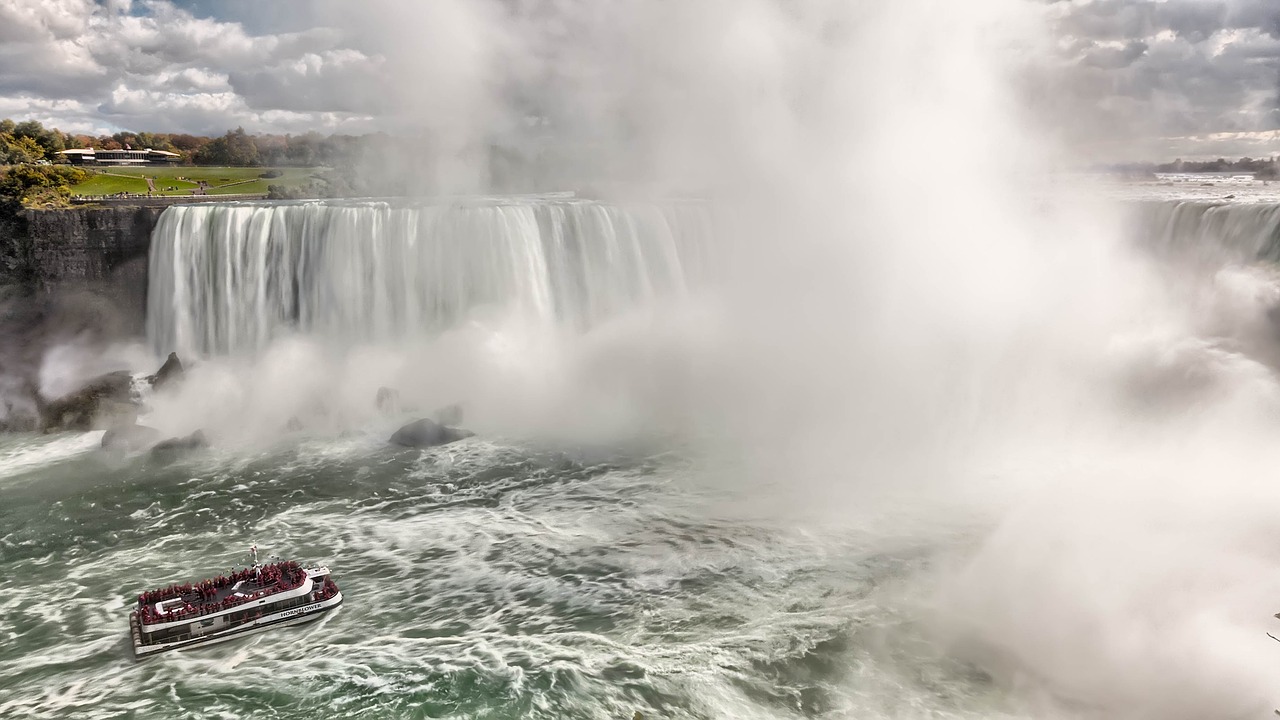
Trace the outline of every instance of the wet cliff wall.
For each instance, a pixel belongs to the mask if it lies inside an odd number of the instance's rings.
[[[120,329],[130,334],[141,334],[145,319],[147,276],[147,258],[152,230],[164,208],[111,206],[58,209],[23,209],[12,212],[0,223],[0,283],[9,295],[64,296],[73,294],[91,298],[107,312],[118,316]]]

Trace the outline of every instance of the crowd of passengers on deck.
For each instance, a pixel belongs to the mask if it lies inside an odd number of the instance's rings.
[[[331,598],[338,592],[338,588],[332,579],[326,577],[321,587],[314,594],[314,601],[318,602]]]
[[[285,561],[264,567],[233,572],[230,576],[223,576],[193,584],[174,585],[164,589],[145,592],[139,596],[140,614],[143,624],[173,621],[228,609],[279,592],[290,590],[301,586],[306,579],[306,571],[295,562]],[[242,590],[219,601],[215,599],[221,589],[234,586],[240,582],[252,583],[257,589],[250,592]],[[163,612],[156,609],[156,604],[175,599],[183,599],[182,607]],[[325,588],[334,583],[326,579]]]

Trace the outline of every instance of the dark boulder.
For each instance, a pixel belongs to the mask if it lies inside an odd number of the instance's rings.
[[[161,437],[161,431],[147,426],[133,424],[135,425],[123,425],[108,430],[102,438],[101,447],[106,450],[138,451],[158,443]]]
[[[205,448],[209,446],[208,440],[202,430],[197,430],[190,435],[180,438],[171,438],[156,444],[151,450],[152,456],[163,455],[170,455],[180,452]]]
[[[126,371],[119,371],[94,378],[79,389],[55,400],[45,402],[37,392],[35,397],[41,421],[40,428],[43,433],[58,430],[78,430],[85,431],[114,424],[124,415],[137,412],[131,396],[132,376]]]
[[[166,360],[157,372],[149,378],[154,389],[159,390],[166,385],[178,383],[184,378],[184,369],[180,360],[175,352],[171,352],[168,356]]]
[[[402,427],[393,434],[389,440],[390,443],[406,447],[428,448],[447,444],[473,436],[475,434],[463,429],[448,427],[424,418],[410,423]]]

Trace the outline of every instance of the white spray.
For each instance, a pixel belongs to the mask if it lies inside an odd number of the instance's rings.
[[[539,335],[501,362],[471,362],[484,340],[449,332],[435,345],[341,352],[286,338],[270,348],[247,383],[234,371],[208,369],[224,383],[208,411],[230,426],[260,408],[281,424],[280,390],[306,395],[336,385],[358,403],[383,372],[423,397],[440,399],[441,377],[457,371],[490,427],[597,428],[616,438],[664,423],[694,439],[707,457],[734,464],[733,482],[765,492],[758,502],[781,518],[811,520],[900,510],[904,499],[964,513],[936,523],[984,527],[944,570],[925,613],[935,619],[939,641],[1052,713],[1165,718],[1247,714],[1265,706],[1280,657],[1262,632],[1280,594],[1272,518],[1280,502],[1267,473],[1277,464],[1276,380],[1256,359],[1204,337],[1201,311],[1123,246],[1112,209],[1067,195],[1042,174],[1059,151],[1030,122],[1017,87],[1018,69],[1046,43],[1036,4],[1013,0],[777,3],[757,0],[566,2],[375,3],[355,21],[355,34],[386,53],[390,105],[401,123],[432,136],[430,173],[405,178],[430,190],[475,191],[501,180],[478,168],[493,137],[535,159],[522,178],[545,189],[588,187],[639,196],[692,190],[714,205],[723,249],[716,281],[690,298],[654,298],[585,333]],[[441,42],[420,42],[421,27]]]

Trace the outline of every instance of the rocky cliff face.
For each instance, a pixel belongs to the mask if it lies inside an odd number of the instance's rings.
[[[112,206],[46,210],[24,209],[6,223],[0,223],[0,285],[18,286],[29,292],[44,294],[91,293],[117,310],[126,329],[140,333],[144,323],[147,280],[147,258],[152,231],[164,207],[116,207]]]
[[[0,430],[30,430],[47,425],[39,420],[41,400],[59,398],[80,381],[120,368],[101,352],[117,341],[140,337],[144,332],[150,236],[163,207],[86,207],[51,210],[23,209],[17,203],[0,201]],[[60,350],[51,375],[43,373],[54,349]]]

